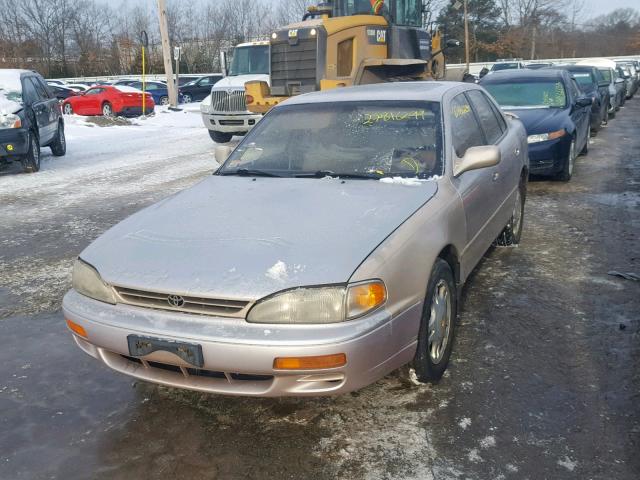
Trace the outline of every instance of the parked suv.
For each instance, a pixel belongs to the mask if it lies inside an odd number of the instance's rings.
[[[58,100],[42,77],[36,72],[25,70],[0,69],[0,162],[21,161],[26,172],[37,172],[40,168],[40,147],[50,147],[54,156],[63,156],[66,152],[66,144],[64,132],[64,122]]]

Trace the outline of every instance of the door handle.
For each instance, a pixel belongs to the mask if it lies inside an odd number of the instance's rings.
[[[492,176],[493,181],[497,181],[499,177],[499,173],[498,172],[494,172],[496,173],[493,173],[493,178]]]
[[[520,153],[520,150],[521,149],[517,148],[514,151],[514,153],[517,157]]]

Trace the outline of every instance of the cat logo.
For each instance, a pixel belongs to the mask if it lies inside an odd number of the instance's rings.
[[[288,36],[290,38],[296,38],[298,35],[298,29],[291,29],[290,31],[289,29]]]

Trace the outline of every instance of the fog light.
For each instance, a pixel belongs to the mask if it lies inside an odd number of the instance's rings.
[[[254,97],[250,95],[246,95],[246,104],[250,104],[254,103]]]
[[[66,323],[69,329],[76,334],[87,339],[87,334],[84,328],[68,319],[66,319]]]
[[[283,357],[275,358],[273,364],[273,369],[284,370],[301,370],[324,369],[341,367],[346,365],[346,356],[343,352],[338,354],[318,356],[294,357]]]
[[[8,144],[6,147],[7,152],[8,151],[12,151],[14,150],[14,146],[12,144]]]

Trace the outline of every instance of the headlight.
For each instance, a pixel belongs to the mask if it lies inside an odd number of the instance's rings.
[[[381,306],[386,300],[387,293],[383,282],[379,280],[374,280],[348,286],[299,288],[274,295],[258,302],[250,311],[247,317],[247,321],[253,323],[292,324],[319,324],[338,323],[361,316]]]
[[[551,140],[554,139],[559,138],[565,135],[566,131],[563,129],[552,132],[540,134],[529,135],[527,139],[529,144],[534,143]]]
[[[79,293],[93,299],[112,304],[116,303],[115,295],[111,287],[103,281],[98,272],[91,266],[80,259],[77,259],[74,265],[72,277],[72,284],[74,289]]]
[[[211,94],[201,101],[200,108],[201,112],[207,113],[210,111],[211,103]]]
[[[19,128],[22,126],[20,117],[14,114],[8,114],[6,115],[0,115],[0,128]]]

